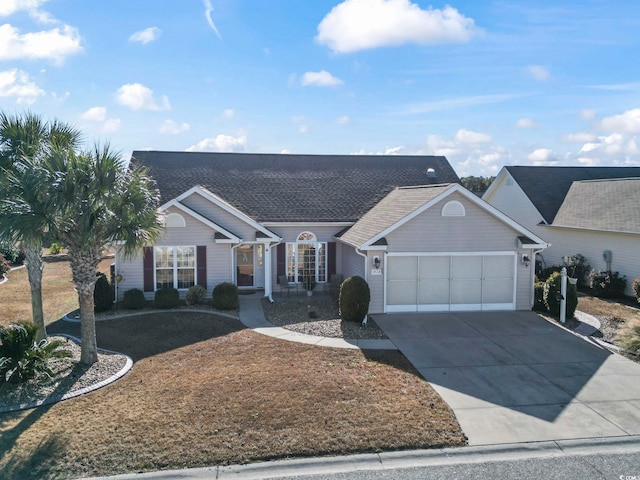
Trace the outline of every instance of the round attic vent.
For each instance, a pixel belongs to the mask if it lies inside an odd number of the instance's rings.
[[[436,172],[433,168],[428,168],[426,171],[426,176],[429,178],[435,178],[437,177],[437,173]]]

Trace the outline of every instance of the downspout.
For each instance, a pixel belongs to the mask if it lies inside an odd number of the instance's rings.
[[[368,276],[367,272],[368,268],[368,259],[367,254],[366,254],[362,252],[356,246],[355,251],[356,253],[364,258],[364,278],[367,283],[368,283]],[[362,322],[363,325],[366,325],[368,321],[368,315],[365,315],[365,317]]]

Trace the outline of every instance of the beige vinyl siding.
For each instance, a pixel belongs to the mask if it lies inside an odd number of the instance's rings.
[[[390,252],[457,252],[504,251],[516,249],[518,233],[501,221],[497,219],[459,194],[453,194],[390,233],[386,237]],[[442,206],[451,200],[459,201],[465,208],[465,217],[441,217]]]
[[[355,249],[349,245],[342,244],[343,253],[342,258],[342,271],[344,278],[358,275],[364,277],[364,257],[356,253]]]
[[[192,194],[180,202],[230,232],[246,241],[254,241],[256,237],[256,229],[239,218],[214,204],[197,193]]]
[[[533,257],[533,250],[519,250],[517,256],[516,262],[517,268],[516,291],[516,310],[527,310],[532,308],[533,306],[534,295],[533,286],[534,279],[533,278],[535,267],[533,260],[530,263],[528,267],[525,267],[521,260],[524,253],[528,255],[531,260]]]
[[[366,278],[369,285],[371,297],[369,309],[369,313],[384,313],[384,280],[385,278],[383,273],[384,271],[384,255],[382,251],[368,251],[367,253]],[[380,275],[371,275],[371,271],[373,268],[373,256],[379,256],[383,262]],[[362,266],[364,263],[364,259],[360,257]]]
[[[179,213],[185,219],[186,227],[165,228],[163,234],[156,242],[155,246],[207,246],[207,295],[210,296],[214,287],[219,283],[231,280],[231,261],[230,257],[231,245],[214,243],[214,231],[210,227],[172,207],[167,210],[168,213]],[[117,264],[117,271],[123,276],[123,280],[118,287],[118,294],[120,300],[124,291],[133,288],[143,289],[144,284],[143,271],[143,256],[141,252],[130,260],[124,260],[119,256]],[[154,297],[154,292],[145,292],[145,297],[150,300]]]
[[[594,270],[606,270],[607,265],[603,258],[603,250],[611,250],[612,254],[611,270],[616,271],[627,277],[627,288],[625,294],[633,296],[632,283],[634,278],[640,277],[640,235],[584,231],[586,230],[563,229],[551,227],[546,227],[547,236],[554,239],[553,249],[545,250],[543,254],[547,266],[561,264],[562,257],[577,254],[581,254],[586,257],[586,261]]]

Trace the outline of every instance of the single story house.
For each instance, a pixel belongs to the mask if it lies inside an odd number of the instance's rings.
[[[551,246],[542,253],[540,260],[546,266],[562,264],[564,257],[581,253],[593,269],[618,271],[627,277],[627,294],[632,295],[631,281],[640,275],[640,256],[638,252],[640,239],[640,167],[558,167],[508,166],[503,168],[482,198],[528,229],[550,242]]]
[[[195,283],[204,286],[210,295],[214,286],[222,282],[233,282],[241,289],[258,289],[269,299],[281,290],[277,281],[285,275],[288,283],[300,283],[310,275],[319,285],[330,280],[333,275],[365,277],[372,291],[370,313],[407,311],[490,310],[529,310],[533,303],[533,269],[529,263],[536,251],[546,248],[546,242],[461,186],[458,177],[444,156],[422,156],[295,155],[135,151],[130,162],[148,168],[160,191],[165,232],[155,245],[147,246],[139,256],[128,261],[116,255],[116,273],[120,275],[119,298],[126,289],[139,288],[151,299],[156,290],[170,285],[183,293]]]

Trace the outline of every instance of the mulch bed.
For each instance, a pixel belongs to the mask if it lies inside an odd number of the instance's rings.
[[[311,297],[298,296],[288,297],[274,297],[274,304],[264,299],[263,304],[265,316],[272,324],[300,333],[335,338],[358,339],[386,339],[386,336],[373,319],[369,318],[366,325],[356,322],[344,322],[340,317],[335,299],[329,295],[315,295]]]

